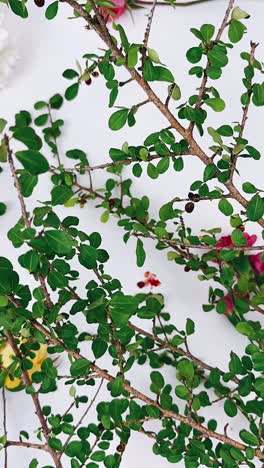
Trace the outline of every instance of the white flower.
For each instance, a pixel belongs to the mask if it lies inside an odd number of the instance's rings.
[[[17,60],[17,54],[14,45],[11,43],[8,32],[4,26],[4,13],[0,10],[0,89],[4,88],[8,82],[11,73]]]

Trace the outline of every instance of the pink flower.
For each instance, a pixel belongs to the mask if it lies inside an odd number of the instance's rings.
[[[142,288],[146,286],[150,286],[151,290],[154,287],[158,287],[161,283],[158,279],[156,274],[148,272],[147,272],[144,274],[145,280],[138,282],[137,285],[140,288]]]
[[[115,6],[116,7],[100,8],[101,15],[102,14],[107,21],[114,21],[125,13],[126,9],[127,9],[125,0],[111,0],[111,1]]]
[[[234,309],[234,305],[229,295],[227,294],[228,295],[224,296],[224,300],[226,304],[226,310],[225,315],[231,315]]]
[[[249,259],[253,270],[257,275],[260,274],[262,274],[264,271],[264,262],[261,260],[262,254],[263,253],[259,253],[254,255],[249,255]]]
[[[232,240],[231,235],[226,235],[228,236],[222,236],[217,242],[216,246],[221,248],[226,247],[234,247],[233,241]],[[255,235],[249,235],[248,233],[244,232],[243,235],[243,237],[247,240],[246,247],[250,247],[251,246],[256,242],[257,238],[257,236]]]

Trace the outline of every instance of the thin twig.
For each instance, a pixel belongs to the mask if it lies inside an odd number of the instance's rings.
[[[247,92],[248,98],[248,104],[243,107],[242,118],[241,122],[240,127],[239,137],[242,138],[247,120],[248,119],[248,115],[250,103],[251,96],[253,92],[252,84],[252,80],[251,78],[248,82],[249,87]],[[239,156],[238,154],[233,154],[231,158],[230,176],[229,177],[230,181],[232,182],[236,168],[237,161]],[[255,43],[251,41],[250,45],[251,47],[249,64],[253,66],[255,59],[255,52],[258,45],[258,44]]]
[[[47,443],[49,452],[55,464],[56,468],[63,468],[60,462],[58,453],[49,446],[49,429],[45,417],[44,417],[37,393],[31,393],[30,395],[33,401],[35,407],[36,413],[42,428],[43,434]],[[12,349],[14,354],[19,361],[22,362],[23,358],[18,347],[14,337],[10,331],[5,331],[9,344]],[[31,386],[31,381],[27,371],[22,369],[22,381],[27,388]]]
[[[72,438],[76,433],[76,431],[82,422],[95,402],[98,395],[102,387],[104,380],[105,379],[101,379],[101,381],[95,394],[87,408],[80,419],[74,427],[74,430],[72,434],[70,434],[65,443],[63,447],[62,452],[60,456],[61,457],[66,449],[69,443]]]
[[[4,434],[7,440],[7,416],[6,399],[5,388],[3,385],[2,391],[3,409],[3,424]],[[5,444],[4,453],[5,460],[4,461],[4,468],[7,468],[8,466],[8,457],[7,448],[7,444]]]
[[[30,221],[27,215],[27,212],[25,202],[22,193],[21,188],[18,177],[16,171],[14,163],[12,151],[9,144],[9,139],[7,135],[4,136],[4,137],[8,155],[8,161],[11,173],[14,180],[14,184],[17,191],[19,201],[21,209],[22,217],[22,218],[24,222],[27,227],[30,227],[31,225]]]
[[[202,82],[200,87],[197,101],[195,107],[195,109],[200,109],[202,102],[208,79],[207,71],[210,66],[210,62],[208,58],[207,63],[205,69],[204,69]],[[233,7],[235,0],[229,0],[228,6],[227,8],[222,22],[217,33],[214,43],[220,40],[228,22],[229,16]],[[194,127],[194,122],[191,122],[189,126],[189,131],[192,132]]]
[[[192,1],[180,2],[177,1],[173,4],[165,1],[163,2],[158,1],[157,4],[157,6],[166,6],[181,7],[185,7],[194,6],[199,4],[208,2],[214,0],[190,0]],[[144,5],[148,6],[153,5],[153,2],[145,0],[136,0],[135,3],[136,4],[145,6]]]

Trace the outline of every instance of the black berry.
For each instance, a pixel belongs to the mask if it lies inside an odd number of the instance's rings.
[[[187,213],[191,213],[194,209],[195,206],[193,202],[189,202],[188,203],[187,202],[185,206],[185,210]]]
[[[35,5],[38,7],[43,7],[45,4],[45,0],[34,0]]]

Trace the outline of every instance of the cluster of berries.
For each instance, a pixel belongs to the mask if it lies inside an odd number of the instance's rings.
[[[145,272],[144,276],[145,278],[144,280],[137,283],[137,285],[139,288],[143,288],[147,286],[150,286],[151,290],[154,287],[158,287],[161,283],[157,277],[157,275],[153,273],[149,272]]]
[[[97,71],[93,71],[91,75],[85,82],[86,85],[90,85],[92,84],[92,80],[91,76],[95,78],[98,78],[99,76],[99,72]]]

